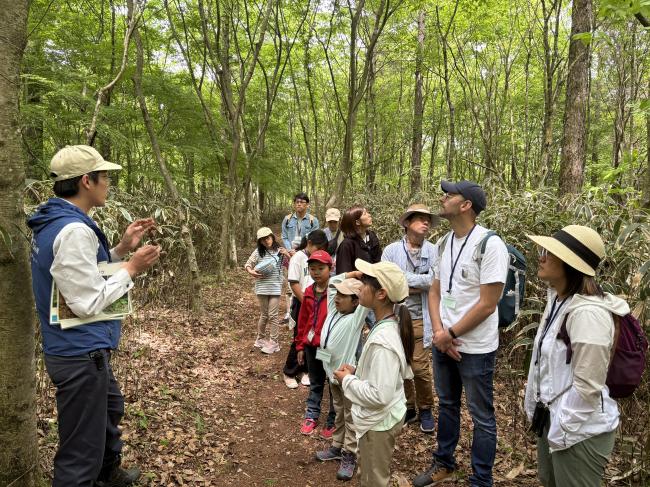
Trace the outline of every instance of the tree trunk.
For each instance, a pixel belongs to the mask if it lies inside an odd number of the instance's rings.
[[[592,0],[574,0],[572,14],[571,42],[569,50],[566,100],[565,105],[564,136],[563,135],[560,175],[558,190],[558,196],[580,192],[583,185],[586,147],[587,109],[589,97],[589,72],[591,39],[575,39],[578,34],[591,34],[593,23]]]
[[[34,351],[34,305],[31,289],[28,246],[24,237],[23,190],[25,175],[20,137],[18,103],[20,81],[19,70],[25,44],[28,4],[27,0],[0,0],[0,108],[0,165],[3,169],[0,173],[0,277],[0,412],[0,486],[31,487],[37,484],[38,464]]]
[[[454,9],[451,17],[445,29],[441,26],[439,7],[436,5],[436,25],[442,46],[443,60],[443,77],[445,89],[445,94],[448,110],[448,137],[446,149],[446,179],[453,179],[453,171],[455,156],[455,107],[451,95],[449,68],[449,51],[448,38],[459,4],[459,0],[455,0]]]
[[[413,195],[421,190],[421,167],[422,145],[422,129],[424,106],[424,102],[422,90],[423,79],[422,72],[422,66],[424,49],[425,31],[425,15],[424,10],[421,10],[418,17],[418,35],[416,53],[415,76],[414,110],[413,121],[413,132],[411,162],[410,185],[410,194]]]
[[[182,205],[181,199],[161,152],[151,119],[148,110],[142,88],[143,57],[143,49],[138,27],[134,29],[133,35],[137,50],[136,72],[133,77],[136,95],[143,116],[143,120],[150,140],[153,151],[168,191],[174,201],[181,228],[181,235],[185,245],[190,273],[190,286],[189,299],[190,309],[197,314],[202,310],[200,275],[191,233],[188,222],[189,218],[188,212]],[[132,10],[133,0],[127,0],[128,9]]]
[[[394,10],[390,10],[390,0],[380,0],[374,15],[374,21],[371,34],[367,43],[362,73],[358,74],[358,61],[357,57],[358,43],[358,32],[366,0],[358,0],[353,12],[350,0],[349,5],[351,16],[348,85],[348,100],[347,115],[345,121],[344,147],[339,170],[336,177],[334,191],[326,205],[328,207],[338,206],[345,192],[346,184],[352,173],[354,132],[356,125],[356,119],[359,105],[365,93],[372,58],[380,35]]]
[[[543,57],[544,65],[544,82],[543,86],[544,94],[544,108],[542,132],[542,141],[539,159],[539,165],[537,177],[537,184],[544,185],[553,168],[554,162],[554,136],[553,121],[557,98],[560,90],[559,71],[561,60],[558,46],[559,42],[560,19],[562,0],[552,0],[549,5],[546,0],[541,0],[543,18],[542,27],[542,36],[544,51]]]
[[[647,109],[645,113],[646,146],[646,156],[645,177],[645,181],[643,185],[643,193],[645,196],[645,207],[650,209],[650,109]],[[650,96],[650,78],[648,81],[648,96]]]

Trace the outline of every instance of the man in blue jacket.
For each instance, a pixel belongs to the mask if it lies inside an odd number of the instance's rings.
[[[284,247],[293,255],[296,249],[299,245],[303,237],[306,237],[312,231],[320,228],[318,218],[312,215],[309,211],[309,206],[310,200],[306,193],[302,192],[295,195],[293,202],[295,212],[285,216],[282,222],[281,229],[281,234]]]
[[[62,148],[51,160],[51,169],[56,197],[41,205],[27,223],[33,232],[32,249],[32,269],[33,289],[40,323],[46,369],[56,388],[59,446],[54,459],[53,487],[117,487],[131,485],[141,475],[138,469],[125,470],[120,467],[122,443],[118,426],[124,412],[124,400],[112,371],[110,363],[111,351],[118,347],[121,330],[121,320],[96,321],[66,329],[50,324],[50,301],[53,280],[72,313],[81,318],[91,318],[121,297],[134,285],[132,279],[152,266],[159,259],[160,247],[146,244],[137,250],[118,272],[106,279],[99,272],[98,263],[119,261],[138,246],[143,236],[155,227],[153,219],[139,219],[128,226],[121,241],[111,250],[104,234],[88,215],[93,208],[105,206],[109,185],[108,171],[119,170],[121,166],[108,162],[92,147],[79,145]]]

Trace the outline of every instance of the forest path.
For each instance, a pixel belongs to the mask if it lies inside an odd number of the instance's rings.
[[[358,486],[358,477],[346,484],[335,479],[337,462],[319,463],[314,458],[314,452],[330,444],[316,434],[308,438],[299,432],[308,389],[303,386],[291,391],[283,384],[282,369],[291,338],[291,331],[281,325],[281,352],[266,356],[253,346],[259,310],[250,277],[240,267],[229,272],[224,283],[206,280],[203,289],[205,313],[196,319],[183,310],[152,306],[134,314],[125,324],[120,350],[113,358],[113,367],[126,399],[126,414],[123,421],[125,447],[124,464],[138,464],[144,471],[140,486],[265,486],[316,487],[336,485]],[[497,382],[495,395],[500,433],[495,476],[496,485],[537,486],[530,461],[534,445],[529,440],[523,450],[510,442],[512,417],[519,401],[509,397],[503,385]],[[428,465],[436,438],[422,433],[416,425],[404,429],[398,440],[391,469],[395,486],[410,486],[409,479]],[[41,462],[44,472],[49,473],[56,444],[56,429],[52,427],[55,416],[52,386],[45,377],[45,388],[39,397],[39,425],[41,429]],[[458,447],[459,479],[442,484],[447,487],[465,484],[462,479],[470,472],[469,449],[471,438],[471,421],[464,410],[461,440]],[[286,305],[284,295],[281,302],[281,317]]]
[[[299,432],[308,390],[304,386],[294,390],[287,389],[282,379],[282,368],[291,338],[291,331],[281,325],[281,352],[266,356],[253,346],[258,315],[258,307],[249,276],[241,269],[230,271],[226,285],[207,284],[204,289],[206,312],[199,321],[168,310],[152,309],[140,315],[122,345],[123,352],[130,356],[129,362],[122,360],[120,373],[127,400],[125,431],[128,447],[127,462],[141,465],[148,479],[140,485],[279,486],[314,487],[344,484],[335,479],[337,462],[320,463],[314,459],[314,452],[330,444],[315,433],[309,438]],[[417,426],[410,426],[400,435],[392,467],[395,485],[402,486],[428,464],[435,441],[434,436],[422,434]],[[534,471],[513,460],[513,449],[501,441],[494,475],[498,485],[535,485]],[[442,485],[464,485],[461,479],[469,473],[470,418],[463,414],[463,433],[458,451],[460,470],[459,479]],[[498,394],[501,385],[497,384],[499,425],[509,424],[508,413],[514,404]],[[281,317],[285,308],[284,296],[281,303]],[[349,485],[359,485],[356,477]]]

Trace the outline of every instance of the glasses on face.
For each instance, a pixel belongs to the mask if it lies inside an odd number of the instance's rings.
[[[449,193],[444,193],[442,198],[445,200],[451,199],[457,196],[463,196],[459,194]]]
[[[296,200],[295,199],[294,204],[306,204],[304,205],[308,204],[308,202],[304,200]]]
[[[538,255],[539,259],[543,260],[546,259],[549,253],[546,249],[542,247],[538,247]]]

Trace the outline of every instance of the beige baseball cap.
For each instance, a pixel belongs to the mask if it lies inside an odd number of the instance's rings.
[[[66,146],[57,152],[51,160],[50,170],[50,174],[54,181],[61,181],[73,178],[96,171],[102,171],[121,170],[123,166],[106,161],[97,150],[90,146],[84,145],[75,145],[73,146]]]
[[[362,286],[362,282],[355,278],[347,278],[340,282],[331,284],[336,290],[342,294],[347,295],[359,295]]]
[[[325,218],[326,222],[333,221],[339,221],[341,217],[341,215],[340,211],[336,208],[331,208],[326,211],[326,213]]]
[[[261,239],[273,234],[272,230],[270,228],[266,227],[261,227],[257,232],[257,240]]]
[[[387,293],[390,300],[394,303],[400,303],[408,297],[409,293],[409,289],[404,272],[394,263],[386,261],[382,261],[374,264],[371,264],[361,259],[355,259],[355,267],[364,274],[376,278],[382,287]]]

